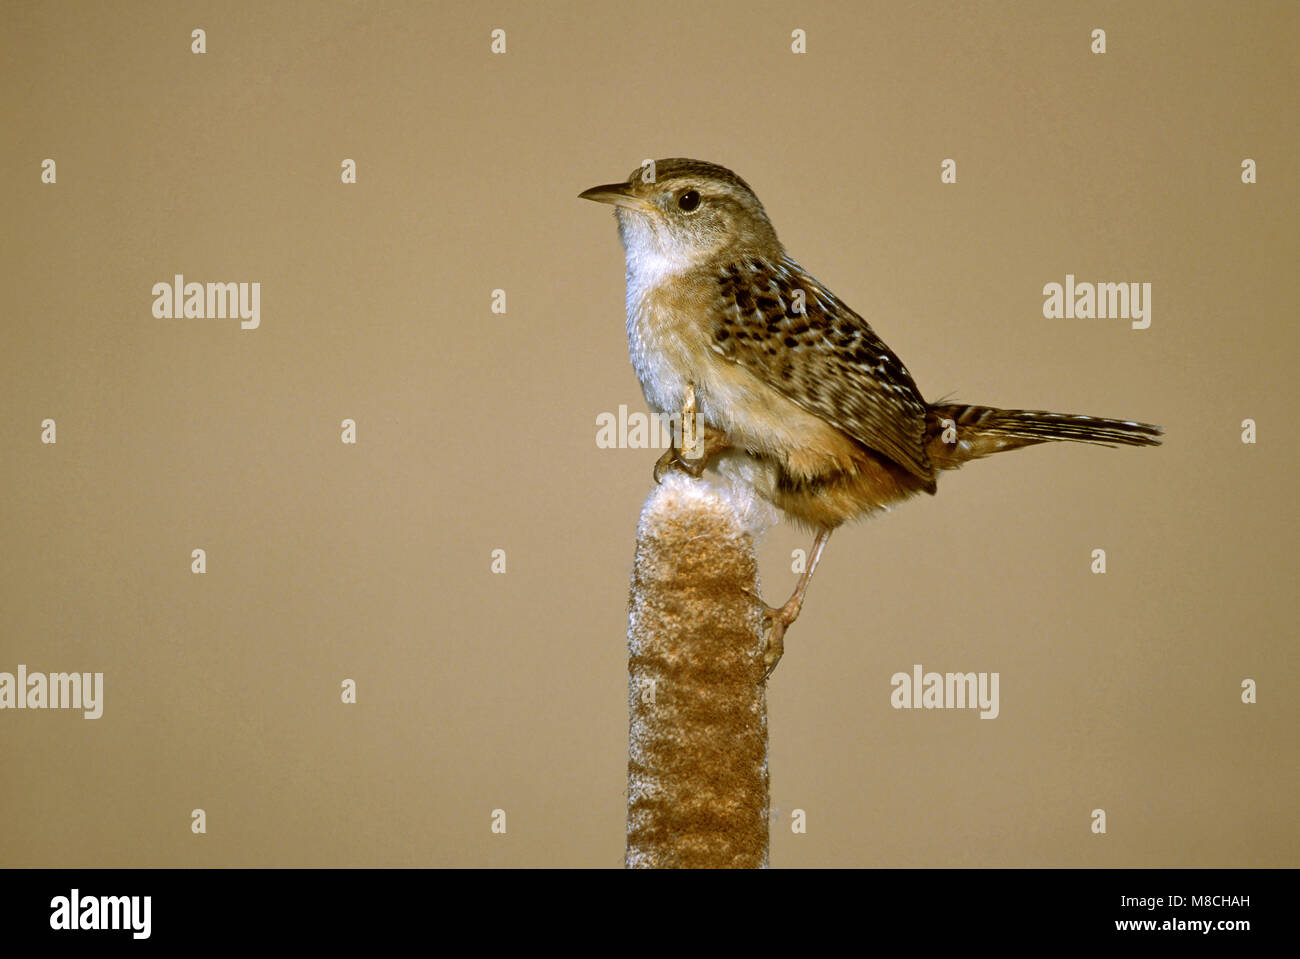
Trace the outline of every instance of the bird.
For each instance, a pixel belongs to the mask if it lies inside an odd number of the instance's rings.
[[[936,494],[938,474],[991,454],[1054,441],[1143,447],[1160,445],[1163,428],[1146,423],[1052,412],[926,401],[905,365],[863,318],[797,262],[784,247],[753,188],[730,169],[704,160],[672,158],[643,162],[623,181],[584,189],[578,198],[613,205],[626,265],[626,324],[632,365],[650,410],[663,416],[685,415],[694,422],[693,443],[674,443],[654,466],[656,482],[670,469],[699,477],[707,467],[744,482],[797,526],[815,534],[807,562],[788,601],[777,608],[763,604],[765,682],[783,656],[785,635],[803,608],[807,589],[831,534],[844,523],[869,517],[919,494]]]

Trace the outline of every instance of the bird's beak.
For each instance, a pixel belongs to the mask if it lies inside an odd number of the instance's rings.
[[[579,194],[579,198],[610,204],[620,207],[645,212],[655,212],[656,208],[651,204],[633,193],[631,184],[624,182],[593,187]]]

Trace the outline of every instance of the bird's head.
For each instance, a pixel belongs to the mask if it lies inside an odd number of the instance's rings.
[[[596,186],[581,193],[579,197],[614,205],[630,272],[678,273],[709,263],[721,254],[744,250],[770,254],[780,251],[776,234],[759,200],[743,179],[724,167],[697,160],[674,158],[645,164],[634,170],[625,182]]]

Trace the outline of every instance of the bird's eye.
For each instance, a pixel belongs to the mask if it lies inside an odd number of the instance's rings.
[[[701,200],[700,194],[694,190],[688,190],[680,195],[678,202],[679,209],[685,212],[691,212],[698,208]]]

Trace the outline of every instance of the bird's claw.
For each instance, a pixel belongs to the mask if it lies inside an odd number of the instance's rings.
[[[784,653],[783,637],[788,624],[776,617],[772,623],[763,650],[763,657],[764,669],[763,682],[766,682],[774,671]]]
[[[788,628],[798,616],[801,607],[790,602],[781,607],[770,607],[754,590],[744,589],[744,591],[762,606],[762,627],[765,634],[762,656],[764,667],[763,681],[766,682],[775,669],[784,653],[784,636]]]
[[[658,459],[654,467],[653,476],[656,484],[661,484],[663,475],[671,468],[675,459],[675,450],[670,448]]]
[[[656,483],[661,484],[664,475],[671,470],[681,471],[697,479],[703,475],[706,463],[706,458],[702,456],[695,458],[685,457],[680,450],[674,447],[665,451],[655,464],[653,475]]]

